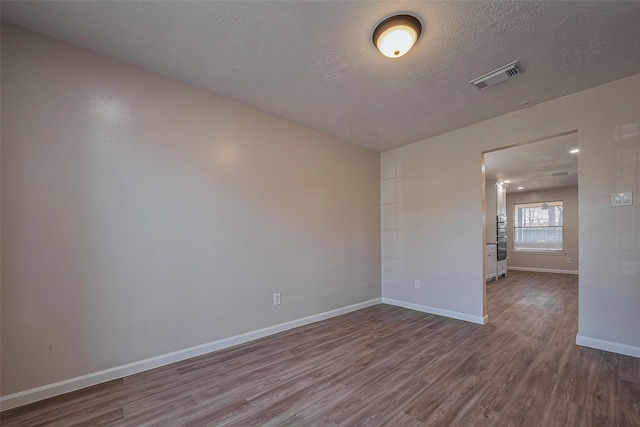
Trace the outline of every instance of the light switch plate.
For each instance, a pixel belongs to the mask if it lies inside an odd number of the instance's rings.
[[[633,197],[632,192],[626,192],[622,193],[611,193],[611,207],[632,206],[633,204]]]

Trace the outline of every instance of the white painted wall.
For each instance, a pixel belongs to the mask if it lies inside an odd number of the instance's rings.
[[[638,130],[640,119],[640,74],[624,79],[538,105],[383,153],[381,157],[381,180],[395,180],[398,190],[396,199],[382,207],[382,248],[389,247],[388,252],[383,252],[383,297],[475,316],[481,316],[484,284],[482,276],[483,242],[482,182],[481,158],[484,151],[532,141],[577,129],[579,149],[579,213],[580,217],[579,342],[640,356],[640,234],[640,137]],[[610,208],[610,192],[633,191],[635,200],[633,207]],[[416,290],[413,286],[413,279],[422,279],[422,289]]]
[[[156,75],[2,23],[2,395],[6,395],[141,360],[380,297],[379,154]],[[272,306],[272,293],[282,292],[282,305]]]
[[[579,271],[579,226],[578,203],[578,187],[559,187],[561,188],[523,192],[513,192],[507,194],[508,245],[508,267],[513,268],[550,270],[561,271]],[[513,252],[514,222],[514,205],[519,204],[563,200],[563,254],[521,253]],[[571,259],[571,263],[567,263],[567,259]]]

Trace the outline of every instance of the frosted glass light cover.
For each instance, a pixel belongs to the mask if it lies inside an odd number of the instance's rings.
[[[375,29],[373,33],[373,43],[382,54],[390,58],[398,58],[404,55],[410,50],[420,37],[422,30],[422,24],[415,16],[407,15],[396,15],[383,20]]]
[[[408,52],[416,42],[418,35],[414,29],[404,25],[393,27],[383,32],[378,39],[377,46],[381,53],[390,58],[397,58],[402,56]]]

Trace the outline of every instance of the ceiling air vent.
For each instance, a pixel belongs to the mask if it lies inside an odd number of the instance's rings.
[[[469,83],[482,90],[507,80],[519,75],[524,70],[517,60],[508,64],[482,76],[472,80]]]
[[[552,176],[556,177],[563,176],[567,176],[569,173],[565,171],[563,172],[555,172],[551,174]]]

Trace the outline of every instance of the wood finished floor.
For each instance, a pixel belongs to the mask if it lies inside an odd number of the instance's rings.
[[[70,426],[74,425],[143,426],[203,425],[228,426],[521,426],[640,426],[640,359],[576,346],[577,318],[577,276],[540,273],[510,272],[507,279],[487,284],[489,324],[483,326],[385,305],[380,305],[296,329],[250,343],[128,377],[1,413],[1,426]]]

